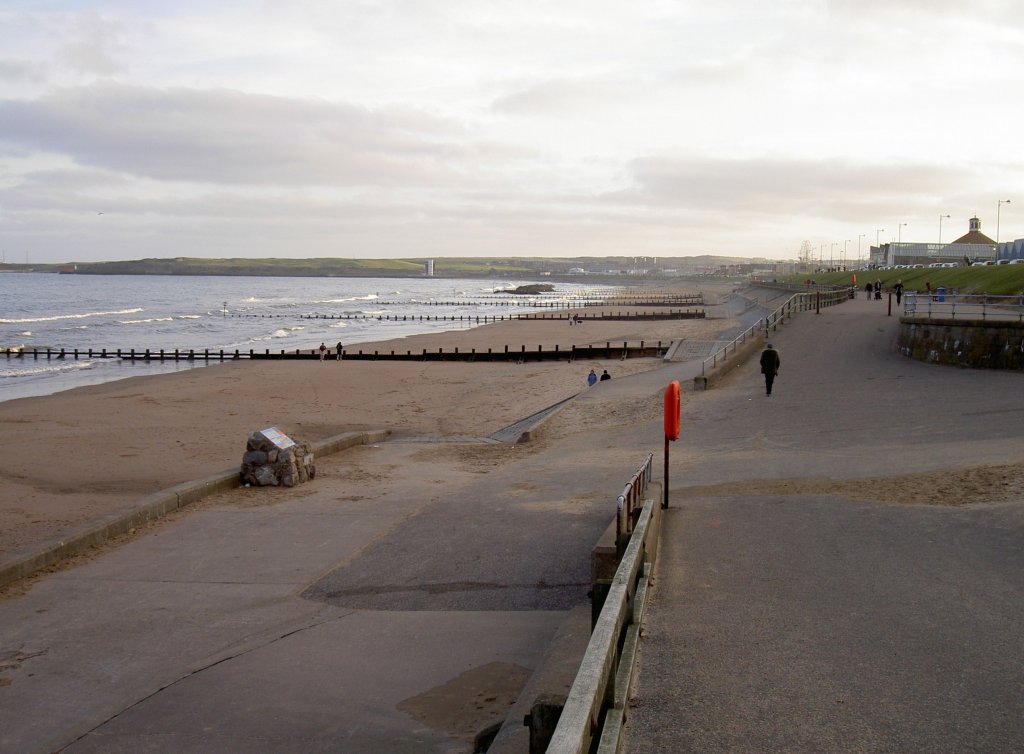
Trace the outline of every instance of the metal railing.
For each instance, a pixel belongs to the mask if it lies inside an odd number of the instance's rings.
[[[651,526],[661,501],[648,498],[639,511],[628,546],[617,569],[603,607],[593,631],[578,673],[572,686],[547,750],[551,754],[580,754],[593,750],[595,741],[599,742],[598,752],[616,752],[634,672],[634,661],[653,563],[649,558],[655,550],[649,547],[648,538],[656,535],[656,528]],[[651,479],[652,454],[648,457],[618,498],[619,511],[643,494],[642,490]]]
[[[908,292],[904,295],[903,314],[909,317],[952,319],[983,320],[993,319],[1024,322],[1024,295],[1013,295],[999,296],[980,294],[952,294],[939,289],[929,293]]]
[[[836,305],[850,299],[849,288],[797,293],[777,308],[753,324],[734,339],[703,360],[701,366],[701,375],[705,375],[708,368],[714,369],[732,355],[750,338],[759,333],[777,330],[779,325],[784,323],[786,317],[790,317],[796,312]]]

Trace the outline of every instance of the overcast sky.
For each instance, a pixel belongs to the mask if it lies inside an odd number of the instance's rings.
[[[674,255],[712,254],[795,258],[804,239],[826,258],[854,257],[877,240],[938,241],[952,241],[976,213],[988,235],[1005,240],[1024,236],[1024,3],[1014,0],[278,0],[0,1],[0,250],[7,262],[50,262],[178,256],[348,257]]]

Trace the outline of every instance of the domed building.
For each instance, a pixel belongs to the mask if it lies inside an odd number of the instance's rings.
[[[870,258],[872,266],[879,267],[930,265],[983,261],[996,260],[996,242],[981,231],[981,222],[978,216],[970,217],[968,233],[948,244],[932,243],[890,243],[870,248]]]

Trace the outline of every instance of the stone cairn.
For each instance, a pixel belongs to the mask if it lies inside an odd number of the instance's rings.
[[[313,454],[310,444],[305,441],[294,441],[279,433],[269,435],[267,430],[253,432],[249,435],[240,473],[242,484],[246,486],[280,486],[291,487],[315,478],[316,471]]]

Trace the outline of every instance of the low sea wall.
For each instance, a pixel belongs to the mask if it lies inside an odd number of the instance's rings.
[[[896,349],[907,357],[926,362],[975,368],[1024,370],[1024,322],[991,319],[981,320],[901,317]]]

